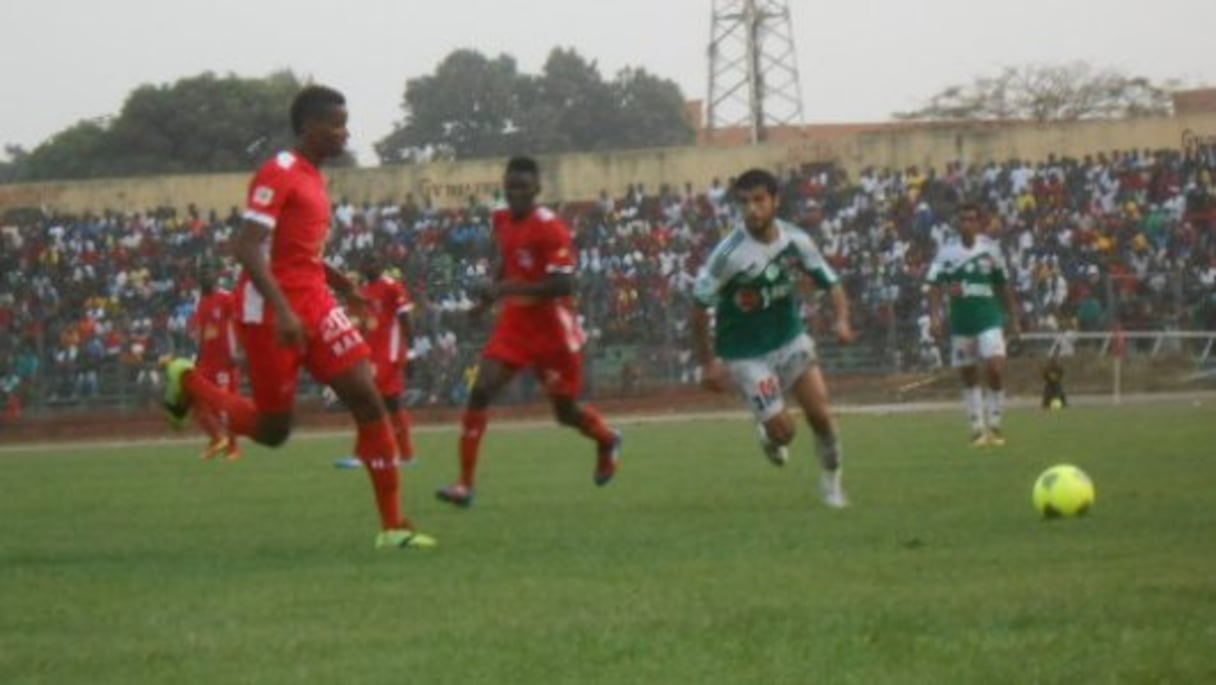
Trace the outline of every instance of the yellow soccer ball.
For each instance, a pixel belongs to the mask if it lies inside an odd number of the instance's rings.
[[[1035,509],[1046,518],[1073,517],[1085,515],[1094,504],[1096,494],[1093,482],[1085,472],[1073,465],[1061,464],[1052,467],[1043,472],[1034,483],[1032,498]]]

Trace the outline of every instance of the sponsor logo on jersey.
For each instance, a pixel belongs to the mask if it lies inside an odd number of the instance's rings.
[[[757,290],[751,289],[739,289],[735,295],[735,303],[738,309],[742,312],[751,312],[761,307],[762,302],[762,296]]]
[[[265,186],[257,186],[252,193],[252,202],[256,205],[267,207],[272,203],[275,193],[272,188]]]

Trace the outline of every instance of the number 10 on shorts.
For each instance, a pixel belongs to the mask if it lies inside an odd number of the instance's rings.
[[[781,397],[781,390],[779,380],[774,376],[770,375],[759,380],[751,397],[751,399],[757,411],[762,413]]]

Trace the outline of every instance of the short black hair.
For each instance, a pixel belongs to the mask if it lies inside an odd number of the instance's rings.
[[[957,211],[960,216],[965,212],[974,212],[979,217],[982,213],[980,204],[973,200],[966,200],[959,204]]]
[[[310,85],[301,90],[292,101],[290,115],[292,130],[295,135],[299,135],[308,121],[325,115],[330,108],[346,106],[346,100],[342,93],[332,88],[319,85]]]
[[[772,195],[777,196],[779,188],[779,183],[775,175],[765,169],[753,168],[742,173],[735,181],[732,190],[737,193],[738,192],[748,191],[759,187],[763,187]]]
[[[506,168],[506,173],[528,173],[538,177],[540,172],[539,165],[536,160],[530,157],[522,156],[517,156],[509,159]]]

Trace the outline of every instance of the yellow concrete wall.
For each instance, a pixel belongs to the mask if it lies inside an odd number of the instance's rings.
[[[1179,148],[1199,143],[1216,144],[1216,113],[1183,117],[1043,126],[1010,126],[937,127],[806,138],[798,141],[737,148],[675,148],[595,154],[575,154],[542,158],[546,200],[592,200],[602,189],[619,196],[629,183],[642,182],[651,190],[665,183],[682,186],[688,180],[701,190],[715,177],[725,178],[750,166],[762,166],[781,171],[812,161],[838,161],[854,173],[866,166],[903,168],[912,164],[941,167],[947,161],[962,160],[974,163],[1016,157],[1039,161],[1049,154],[1078,156],[1117,149],[1146,148]],[[0,209],[43,206],[58,211],[142,210],[160,206],[183,207],[190,203],[223,212],[242,202],[248,174],[223,174],[0,185]],[[334,170],[330,174],[331,195],[357,202],[401,201],[410,193],[419,201],[427,197],[437,206],[460,206],[473,196],[483,199],[494,195],[504,160],[496,159],[400,167]]]

